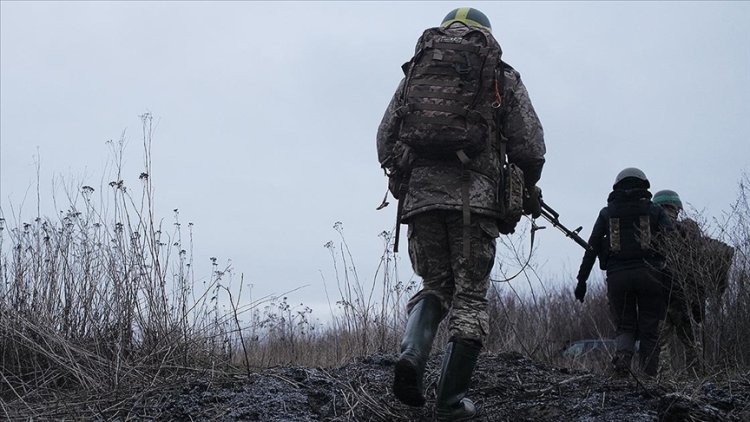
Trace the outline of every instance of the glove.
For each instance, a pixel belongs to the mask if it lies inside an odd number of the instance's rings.
[[[518,221],[509,222],[507,221],[501,220],[497,220],[497,224],[499,233],[506,235],[509,234],[513,234]]]
[[[530,188],[525,190],[523,204],[523,210],[526,215],[530,214],[532,218],[537,219],[541,214],[541,205],[540,201],[542,197],[541,189],[535,185]]]
[[[575,298],[581,302],[582,303],[584,302],[584,298],[587,290],[587,286],[586,281],[582,280],[578,280],[578,282],[575,289]]]

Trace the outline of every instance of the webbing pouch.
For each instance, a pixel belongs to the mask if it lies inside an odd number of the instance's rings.
[[[500,187],[502,191],[498,193],[498,197],[501,208],[502,219],[508,222],[518,222],[523,214],[524,177],[523,172],[519,167],[512,163],[508,163],[503,171],[502,180]]]

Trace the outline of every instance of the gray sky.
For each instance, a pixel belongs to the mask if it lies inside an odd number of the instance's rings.
[[[124,129],[128,143],[125,182],[135,188],[142,168],[139,114],[150,111],[158,124],[151,153],[158,214],[171,224],[172,208],[179,208],[182,222],[194,222],[196,276],[209,276],[211,255],[223,263],[230,259],[237,273],[243,273],[257,297],[308,285],[292,297],[314,305],[325,301],[320,274],[333,281],[332,261],[323,244],[338,237],[332,224],[340,220],[363,282],[372,280],[383,246],[378,234],[394,227],[395,205],[375,212],[387,185],[376,158],[375,136],[382,114],[400,78],[400,65],[409,59],[421,30],[438,24],[449,10],[473,3],[419,2],[1,2],[0,7],[0,208],[7,219],[21,205],[26,221],[37,214],[34,194],[23,200],[36,181],[35,154],[41,156],[42,212],[51,216],[64,207],[52,203],[52,178],[100,187],[109,154],[105,141],[119,138]],[[750,2],[515,2],[474,4],[490,18],[506,60],[520,72],[545,129],[548,158],[540,184],[546,199],[571,229],[583,224],[586,238],[618,171],[634,165],[647,172],[655,191],[666,188],[678,191],[685,201],[716,218],[736,197],[738,180],[750,165],[747,135],[750,131]],[[551,227],[538,234],[538,258],[546,275],[572,283],[583,251]],[[408,255],[401,254],[402,278],[410,278]],[[316,308],[319,317],[328,310]]]

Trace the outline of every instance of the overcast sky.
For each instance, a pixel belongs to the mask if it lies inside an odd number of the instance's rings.
[[[64,207],[53,203],[53,176],[79,185],[101,186],[110,151],[104,142],[119,139],[124,130],[128,145],[124,181],[135,188],[142,168],[139,114],[150,111],[158,125],[153,139],[152,174],[159,216],[171,223],[172,209],[179,208],[182,221],[194,223],[196,276],[208,276],[212,255],[231,264],[253,287],[256,298],[308,285],[292,297],[313,305],[325,302],[320,274],[331,282],[335,276],[325,242],[338,239],[332,225],[340,220],[363,282],[372,280],[383,246],[378,234],[394,227],[395,205],[376,212],[387,184],[376,158],[375,134],[384,110],[402,75],[399,65],[408,60],[423,29],[437,25],[453,7],[475,6],[489,16],[507,62],[520,72],[545,130],[547,161],[540,184],[545,198],[571,229],[583,224],[586,238],[618,171],[634,165],[646,172],[655,190],[671,188],[708,217],[720,217],[736,197],[738,180],[750,166],[750,2],[533,2],[515,3],[383,2],[0,2],[0,210],[6,219],[20,208],[25,220],[36,216],[36,200],[25,196],[36,180],[35,155],[40,157],[43,214],[53,215]],[[539,263],[550,280],[572,283],[583,250],[551,227],[537,235]],[[408,254],[401,254],[402,278],[409,278]]]

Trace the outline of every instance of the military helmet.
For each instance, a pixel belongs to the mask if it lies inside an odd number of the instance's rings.
[[[650,183],[644,172],[637,168],[633,167],[629,167],[622,170],[616,177],[613,186],[614,190],[619,184],[627,179],[633,180],[637,180],[641,181],[641,186],[647,189],[650,187]]]
[[[475,27],[480,27],[491,31],[491,25],[489,20],[485,14],[476,9],[468,7],[461,7],[463,8],[458,8],[450,12],[443,20],[440,26],[443,27],[447,27],[456,22],[460,22],[468,26]]]
[[[652,200],[654,204],[661,205],[671,205],[679,210],[683,210],[683,205],[679,196],[675,191],[671,190],[661,190],[655,193]]]

